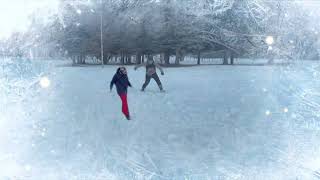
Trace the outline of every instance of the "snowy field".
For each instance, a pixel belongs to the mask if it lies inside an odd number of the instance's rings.
[[[134,72],[132,65],[128,67],[129,78],[134,87],[129,90],[128,99],[133,121],[127,121],[121,113],[120,100],[115,91],[109,93],[109,83],[116,70],[116,66],[105,66],[75,67],[59,66],[54,62],[39,62],[2,60],[0,68],[0,179],[9,180],[114,180],[132,179],[223,180],[278,179],[293,180],[320,179],[320,64],[316,62],[307,62],[284,66],[199,66],[183,68],[165,68],[165,76],[160,77],[167,92],[160,93],[155,82],[151,82],[145,93],[139,91],[144,79],[144,68]],[[39,84],[40,77],[47,77],[50,81],[49,88],[42,88]]]

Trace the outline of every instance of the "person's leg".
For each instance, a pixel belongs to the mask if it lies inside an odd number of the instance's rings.
[[[122,111],[124,115],[125,115],[128,120],[130,119],[129,109],[128,107],[127,98],[127,94],[123,93],[125,94],[121,94],[120,96],[122,103]]]
[[[143,85],[141,90],[144,91],[145,87],[146,88],[150,81],[151,77],[147,75],[146,76],[145,81]]]
[[[155,74],[153,74],[152,78],[155,80],[158,86],[161,91],[163,90],[162,84],[160,80],[158,75],[157,74],[156,72]]]

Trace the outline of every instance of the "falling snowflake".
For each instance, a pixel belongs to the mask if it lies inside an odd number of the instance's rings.
[[[26,171],[30,171],[31,170],[31,166],[29,165],[25,165],[25,167],[24,167]]]
[[[46,135],[45,132],[42,132],[41,135],[43,137]]]
[[[268,109],[265,113],[267,116],[271,115],[271,113]]]
[[[315,77],[319,74],[317,72],[313,72],[313,77]]]
[[[273,36],[267,36],[265,41],[267,41],[265,42],[269,45],[272,45],[274,43],[274,39]]]
[[[41,87],[44,88],[48,88],[50,85],[50,79],[49,81],[48,77],[43,77],[39,80],[41,81],[39,82]]]

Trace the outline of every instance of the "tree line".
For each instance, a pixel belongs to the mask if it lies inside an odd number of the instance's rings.
[[[223,1],[211,0],[74,0],[60,0],[59,11],[47,19],[45,23],[35,14],[30,17],[31,25],[28,31],[24,33],[15,33],[2,45],[3,53],[13,56],[36,56],[37,52],[43,56],[63,57],[73,58],[74,63],[84,63],[88,57],[102,60],[104,64],[108,64],[112,60],[118,60],[121,64],[142,63],[147,55],[159,55],[161,63],[170,64],[169,57],[175,57],[174,63],[179,64],[187,55],[198,58],[199,65],[202,53],[219,52],[224,64],[233,63],[234,57],[264,57],[296,59],[319,59],[319,38],[316,29],[306,25],[306,22],[312,21],[311,15],[294,2],[286,1],[250,0],[227,0]],[[275,41],[273,45],[269,45],[264,41],[267,36],[273,36]]]

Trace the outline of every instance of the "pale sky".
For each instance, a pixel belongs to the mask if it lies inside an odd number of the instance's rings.
[[[29,24],[28,15],[37,10],[41,9],[42,13],[45,9],[52,10],[57,10],[58,2],[58,0],[0,0],[0,39],[8,37],[12,32],[17,31],[25,31]]]

